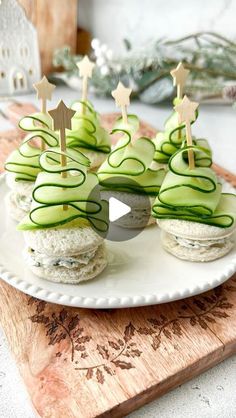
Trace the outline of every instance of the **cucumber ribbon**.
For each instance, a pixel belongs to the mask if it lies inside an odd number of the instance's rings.
[[[106,232],[108,228],[108,203],[100,200],[100,189],[98,183],[97,175],[93,173],[87,173],[87,168],[90,163],[87,157],[77,150],[69,149],[65,153],[61,152],[59,147],[56,147],[48,149],[41,154],[40,159],[41,172],[38,174],[32,196],[33,200],[29,214],[23,220],[18,226],[18,229],[23,230],[56,227],[67,223],[79,218],[87,219],[95,229],[101,232]],[[67,160],[67,165],[63,168],[60,163],[61,155],[65,155]],[[61,172],[67,172],[66,178],[61,176]],[[64,209],[63,205],[67,205],[67,210]]]
[[[77,112],[72,119],[72,129],[67,131],[67,147],[73,148],[77,147],[82,149],[95,151],[98,152],[109,153],[111,149],[111,144],[109,135],[105,129],[101,126],[98,113],[94,109],[91,103],[87,101],[77,101],[70,107]],[[84,106],[86,110],[86,114],[82,114],[82,106]]]
[[[138,131],[139,123],[137,116],[133,115],[128,115],[128,124],[124,124],[121,117],[117,119],[112,133],[121,133],[122,135],[113,151],[109,155],[106,160],[101,166],[98,171],[98,176],[100,184],[106,188],[110,188],[114,190],[143,193],[154,195],[158,193],[166,171],[157,164],[153,168],[153,160],[155,151],[155,147],[152,141],[148,138],[144,137],[140,137],[132,142],[132,136]],[[119,177],[119,184],[117,184],[117,177]]]
[[[5,164],[5,169],[9,172],[15,173],[15,181],[35,181],[38,174],[41,170],[39,162],[39,158],[42,152],[38,146],[32,142],[39,138],[49,147],[53,147],[58,146],[59,141],[58,136],[52,129],[52,121],[50,115],[39,112],[22,118],[19,123],[19,127],[23,130],[28,133],[17,150],[16,148],[8,157]]]
[[[165,128],[164,132],[159,132],[153,140],[156,148],[154,159],[157,162],[163,164],[167,164],[171,156],[182,147],[183,144],[186,145],[186,133],[185,124],[179,124],[178,119],[178,115],[176,111],[174,111],[165,123]],[[200,147],[205,149],[208,153],[212,153],[208,143],[206,139],[197,139],[193,136],[193,144]],[[174,105],[178,104],[182,101],[176,98],[173,103]],[[192,124],[196,121],[198,117],[198,113],[196,110],[196,117]]]
[[[219,227],[230,227],[235,222],[236,212],[236,194],[222,193],[222,186],[218,181],[216,175],[210,167],[212,162],[211,157],[204,148],[192,146],[190,147],[185,147],[176,152],[169,160],[169,170],[162,184],[159,194],[154,203],[153,208],[153,216],[160,219],[179,219],[197,222]],[[195,158],[195,168],[190,170],[188,164],[187,150],[192,148]]]

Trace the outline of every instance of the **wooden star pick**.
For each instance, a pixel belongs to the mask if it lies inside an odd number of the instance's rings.
[[[171,75],[173,78],[174,87],[175,86],[177,86],[177,97],[180,99],[182,99],[183,91],[184,86],[188,75],[189,74],[189,70],[185,69],[185,68],[181,61],[177,66],[176,68],[171,71]]]
[[[120,82],[119,82],[116,89],[111,92],[112,95],[115,100],[117,106],[121,108],[123,121],[124,123],[128,123],[127,112],[127,106],[129,106],[130,102],[130,97],[132,90],[133,89],[127,88]]]
[[[87,55],[85,55],[83,59],[80,61],[76,63],[76,64],[79,69],[80,77],[84,77],[91,78],[92,76],[92,72],[95,65],[92,61],[91,62]]]
[[[66,157],[63,153],[67,152],[66,151],[66,137],[65,130],[67,129],[71,129],[71,120],[74,115],[76,112],[73,110],[67,107],[62,100],[61,100],[56,108],[48,112],[52,118],[53,120],[53,124],[54,130],[59,130],[60,132],[60,146],[62,154],[61,153],[61,166],[64,167],[68,164],[67,163]],[[61,176],[65,178],[67,175],[66,171],[62,171]],[[66,210],[68,209],[68,205],[63,205],[63,209]]]
[[[63,101],[61,100],[55,109],[53,109],[48,112],[52,118],[53,122],[54,130],[65,131],[65,129],[71,129],[71,120],[74,115],[77,112],[67,107]]]
[[[177,112],[179,117],[179,123],[185,122],[187,121],[191,123],[194,119],[195,121],[196,116],[195,112],[199,105],[199,103],[195,102],[191,102],[186,95],[185,95],[181,103],[175,106],[174,108]]]
[[[49,82],[48,82],[47,78],[44,76],[40,82],[36,83],[33,85],[35,89],[37,92],[37,98],[42,100],[42,107],[41,109],[42,113],[46,113],[46,104],[47,100],[51,100],[52,94],[53,90],[54,92],[55,87],[56,86]]]
[[[54,92],[55,87],[56,86],[51,83],[49,83],[45,75],[41,80],[40,82],[34,84],[33,86],[37,92],[37,98],[40,99],[41,99],[41,112],[45,114],[47,113],[47,100],[51,100],[52,94],[53,90]],[[41,151],[44,151],[45,149],[45,143],[43,139],[41,141]]]
[[[176,105],[174,109],[175,109],[178,114],[179,119],[179,123],[185,123],[186,129],[186,134],[187,144],[188,146],[192,146],[192,145],[191,122],[195,120],[196,117],[195,112],[199,105],[197,102],[191,102],[185,94],[184,98],[180,104]],[[194,153],[192,149],[189,149],[188,152],[189,168],[191,169],[195,169]]]
[[[88,78],[91,78],[92,76],[93,69],[95,65],[92,61],[90,61],[87,55],[81,60],[82,61],[76,63],[77,66],[79,70],[80,77],[82,77],[83,78],[82,83],[82,100],[84,103],[87,99],[88,89]],[[84,114],[86,110],[85,106],[82,106],[82,111]]]

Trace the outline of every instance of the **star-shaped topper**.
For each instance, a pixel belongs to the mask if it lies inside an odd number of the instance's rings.
[[[175,108],[174,108],[178,114],[179,123],[181,124],[181,123],[185,122],[186,130],[186,136],[188,148],[188,155],[189,167],[190,169],[194,169],[195,165],[194,152],[192,146],[191,121],[192,122],[196,117],[195,112],[199,105],[197,102],[191,102],[186,95],[185,95],[181,103],[175,106]]]
[[[62,131],[66,129],[71,129],[71,120],[74,115],[77,112],[67,107],[63,101],[61,100],[56,108],[48,112],[52,118],[53,122],[54,130],[58,130]]]
[[[199,105],[199,103],[195,102],[191,102],[186,95],[185,95],[181,103],[175,106],[174,108],[178,114],[179,119],[179,123],[188,122],[192,123],[191,122],[196,118],[195,112]]]
[[[40,99],[47,100],[51,100],[52,94],[55,88],[55,85],[49,82],[45,75],[40,82],[36,83],[33,85],[35,89],[37,92],[37,98]]]
[[[189,73],[189,70],[185,69],[185,68],[181,61],[173,71],[172,69],[171,73],[170,73],[173,78],[174,87],[175,86],[177,86],[178,98],[182,98],[183,87],[184,87],[187,77]]]
[[[93,69],[95,65],[92,61],[91,62],[87,55],[85,55],[83,59],[79,62],[76,63],[77,66],[79,70],[80,76],[81,77],[91,78],[92,76]]]
[[[119,82],[117,88],[111,92],[112,95],[115,100],[117,106],[119,107],[128,106],[130,103],[130,97],[132,90],[133,89],[127,88],[121,83],[123,82]]]

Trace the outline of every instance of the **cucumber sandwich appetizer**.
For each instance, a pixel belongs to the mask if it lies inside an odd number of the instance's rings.
[[[50,281],[65,283],[78,283],[82,281],[91,279],[98,275],[107,265],[107,258],[102,236],[108,230],[108,206],[106,202],[101,200],[96,173],[87,173],[89,162],[88,158],[75,149],[65,149],[65,142],[62,147],[62,140],[66,138],[61,134],[61,147],[49,148],[41,154],[40,159],[41,171],[38,175],[32,194],[33,198],[29,214],[18,224],[18,229],[23,231],[26,244],[24,256],[29,267],[36,275]],[[60,126],[65,122],[66,118],[70,117],[73,111],[60,102],[57,108],[49,113],[55,118],[59,115],[58,119],[54,119],[54,127],[61,130]],[[65,127],[70,128],[69,118]]]
[[[157,133],[156,137],[153,139],[156,149],[154,160],[161,164],[167,165],[171,156],[177,151],[181,148],[182,144],[186,144],[186,133],[185,124],[180,122],[178,117],[178,113],[174,108],[171,114],[164,124],[164,131]],[[174,84],[177,88],[177,96],[173,101],[173,106],[179,105],[182,101],[183,90],[185,82],[189,73],[189,70],[185,69],[181,61],[176,68],[170,72],[174,80]],[[197,139],[194,137],[192,138],[193,144],[197,145],[206,149],[210,153],[210,148],[208,143],[206,139]],[[198,119],[198,113],[196,109],[194,117],[191,121],[191,125]]]
[[[80,75],[82,78],[82,98],[74,103],[71,108],[76,112],[72,120],[72,129],[67,132],[67,147],[78,148],[82,153],[88,157],[91,163],[90,168],[91,171],[96,171],[105,159],[111,148],[111,141],[108,133],[101,125],[99,116],[91,103],[87,100],[88,90],[88,79],[92,77],[93,68],[95,64],[91,62],[86,55],[81,61],[77,63]]]
[[[52,93],[55,88],[53,84],[49,83],[45,75],[40,82],[33,85],[37,93],[37,98],[41,100],[41,111],[24,117],[19,121],[19,126],[26,134],[24,139],[19,148],[13,151],[7,159],[5,164],[5,168],[7,172],[6,181],[11,190],[6,199],[6,203],[9,213],[13,219],[20,221],[29,210],[32,199],[32,192],[37,175],[40,171],[39,157],[46,147],[51,147],[58,146],[58,135],[52,129],[52,120],[47,111],[47,100],[51,100]]]
[[[186,118],[186,123],[188,135],[188,145],[177,151],[169,160],[168,171],[163,182],[158,196],[153,204],[153,216],[157,218],[157,222],[162,231],[161,239],[165,249],[178,258],[191,261],[204,262],[217,259],[228,253],[234,246],[233,233],[235,229],[236,207],[236,194],[222,193],[222,187],[211,167],[212,162],[211,157],[205,149],[195,145],[191,145],[191,132],[189,118],[187,107],[184,110],[184,104],[191,106],[196,104],[184,99],[181,105],[177,106],[178,110],[183,112],[182,117]]]
[[[156,221],[151,216],[151,212],[150,208],[155,198],[158,193],[166,171],[153,162],[155,150],[154,144],[149,138],[143,137],[138,138],[132,141],[132,137],[137,131],[139,127],[139,122],[137,116],[133,115],[128,115],[128,125],[123,122],[122,118],[119,118],[115,124],[113,132],[122,134],[114,149],[109,155],[98,171],[99,182],[102,187],[102,194],[104,198],[109,198],[110,194],[119,200],[125,201],[128,206],[132,207],[132,211],[121,220],[121,226],[131,228],[143,227]]]
[[[14,150],[9,156],[5,163],[6,177],[6,181],[11,191],[7,194],[6,203],[9,213],[13,219],[20,221],[29,211],[32,199],[32,192],[36,178],[41,169],[40,167],[39,160],[42,150],[41,145],[36,143],[39,139],[45,146],[53,147],[58,145],[58,136],[52,129],[52,122],[50,116],[41,112],[23,117],[19,123],[20,128],[28,133],[23,140],[19,148]]]

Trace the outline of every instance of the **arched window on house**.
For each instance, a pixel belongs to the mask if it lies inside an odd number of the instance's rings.
[[[0,46],[0,57],[3,59],[8,59],[10,56],[10,49],[7,47]]]
[[[20,54],[22,58],[28,57],[29,53],[29,50],[27,45],[23,45],[25,46],[21,46],[20,49]]]

